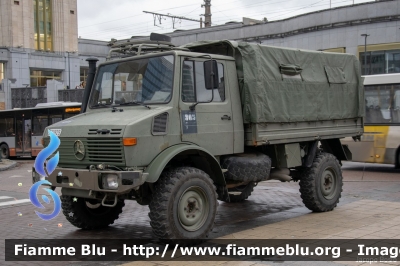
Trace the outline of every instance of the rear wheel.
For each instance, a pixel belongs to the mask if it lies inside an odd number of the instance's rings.
[[[149,206],[150,210],[149,215],[154,234],[162,240],[175,239],[189,239],[194,240],[207,238],[214,224],[218,202],[217,199],[216,189],[213,182],[207,174],[201,170],[191,167],[180,167],[163,173],[155,186],[152,200]]]
[[[123,200],[118,200],[116,206],[112,207],[108,207],[102,206],[100,202],[93,200],[62,195],[61,197],[62,207],[63,213],[68,221],[73,225],[79,228],[86,229],[97,229],[104,228],[114,223],[115,220],[118,219],[119,215],[122,211],[122,209],[125,205]]]
[[[330,211],[334,209],[339,201],[341,195],[343,183],[341,167],[335,156],[331,154],[321,152],[323,153],[318,154],[314,160],[313,165],[309,168],[305,169],[300,178],[300,191],[303,202],[307,208],[315,212],[321,212]]]
[[[9,157],[9,148],[7,144],[1,144],[0,147],[0,158],[3,159],[8,159]]]
[[[400,146],[397,151],[396,155],[395,159],[396,157],[395,164],[395,168],[399,169],[400,167]]]

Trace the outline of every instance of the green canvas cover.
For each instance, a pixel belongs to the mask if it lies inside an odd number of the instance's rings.
[[[252,43],[229,41],[201,41],[182,46],[196,52],[216,54],[233,56],[236,60],[236,64],[242,104],[244,123],[257,123],[315,121],[364,117],[364,101],[363,80],[360,73],[360,67],[358,59],[354,55],[346,54],[303,50],[268,46]]]

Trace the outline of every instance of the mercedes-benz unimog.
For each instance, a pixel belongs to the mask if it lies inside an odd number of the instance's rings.
[[[152,40],[139,43],[132,42],[113,44],[109,60],[96,68],[96,61],[89,59],[90,70],[83,100],[81,114],[48,127],[43,136],[44,146],[48,146],[52,133],[60,139],[58,167],[46,178],[33,171],[33,182],[45,178],[55,187],[61,188],[62,210],[68,221],[77,227],[85,229],[98,229],[112,224],[123,210],[125,200],[134,200],[143,205],[149,205],[150,223],[154,233],[159,239],[205,239],[212,230],[219,200],[232,203],[246,200],[259,182],[268,180],[299,181],[301,196],[306,207],[315,212],[333,211],[341,196],[342,184],[341,161],[351,159],[351,154],[346,146],[341,145],[340,138],[351,136],[358,139],[363,132],[364,98],[359,63],[354,55],[273,47],[252,43],[229,41],[204,41],[177,47],[166,40]]]

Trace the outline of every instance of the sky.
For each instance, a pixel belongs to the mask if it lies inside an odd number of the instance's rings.
[[[172,19],[167,17],[162,18],[161,24],[150,14],[142,13],[145,11],[186,17],[192,19],[200,20],[200,15],[206,11],[200,6],[204,3],[203,0],[176,0],[172,1],[148,0],[77,0],[78,8],[78,34],[81,38],[99,40],[110,41],[112,37],[118,40],[130,38],[132,36],[149,36],[151,32],[162,33],[168,33],[178,30],[183,30],[199,28],[200,22],[182,20],[176,19],[174,29]],[[270,21],[278,20],[309,12],[342,6],[374,1],[375,0],[211,0],[212,25],[221,25],[233,21],[241,22],[243,17],[247,17],[260,20],[266,18]]]

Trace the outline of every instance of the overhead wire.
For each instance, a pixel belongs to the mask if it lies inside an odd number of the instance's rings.
[[[95,24],[83,26],[78,27],[78,29],[87,27],[94,26],[107,23],[126,19],[135,17],[136,19],[138,16],[142,16],[145,14],[141,14],[139,15],[135,15],[114,20],[107,21]],[[267,1],[263,0],[265,1],[262,1],[250,4],[251,5],[245,5],[240,7],[247,7],[252,6],[272,4],[276,3],[281,2],[280,0],[278,1],[271,0]],[[155,11],[153,12],[163,11],[171,9],[176,9],[174,8],[168,8],[170,9],[166,9]],[[241,2],[241,0],[237,0],[239,1],[232,1],[229,3],[240,2]],[[223,11],[232,10],[234,9],[227,9]],[[218,7],[218,5],[213,5],[213,7]],[[189,6],[195,5],[193,4],[191,5],[186,5]],[[270,2],[270,1],[275,1],[271,3]],[[182,14],[176,14],[179,15],[184,15]],[[190,13],[194,11],[194,10],[190,12],[188,13]],[[131,27],[132,27],[132,25],[128,25]],[[293,1],[295,0],[291,0]]]
[[[258,11],[254,13],[247,13],[248,16],[259,15],[265,17],[265,15],[271,14],[271,15],[275,14],[277,15],[272,17],[272,18],[279,17],[302,10],[308,8],[313,8],[328,5],[328,3],[320,4],[320,3],[328,0],[322,0],[305,6],[303,5],[294,7],[287,9],[289,8],[280,9],[269,12],[260,12]],[[122,26],[102,30],[91,32],[90,34],[86,34],[86,36],[92,36],[96,35],[97,37],[102,36],[109,36],[117,31],[124,31],[132,28],[132,25],[127,25],[120,27]],[[140,35],[142,32],[143,34],[148,33],[149,24],[145,26],[137,27],[136,26],[134,32],[123,35],[125,36]],[[171,24],[163,29],[155,29],[151,31],[158,32],[172,29],[172,22],[165,25]],[[227,19],[232,18],[237,18],[237,16],[228,17],[220,10],[214,6],[218,11],[212,13],[215,14],[222,13]],[[190,22],[186,22],[183,27],[187,28],[199,24]],[[352,2],[352,0],[345,0],[343,1],[335,1],[331,3],[335,5],[346,2]],[[253,4],[245,6],[262,6],[266,5],[264,0],[262,5],[260,2]],[[213,24],[222,21],[226,21],[226,19],[220,18],[213,20]],[[222,11],[228,11],[233,9],[226,9]],[[195,9],[188,13],[195,12]],[[282,13],[286,11],[290,12]]]
[[[105,29],[97,31],[92,31],[90,35],[98,35],[98,33],[110,32],[111,31],[121,30],[125,29],[130,28],[133,26],[131,25],[126,25],[121,27],[121,26]],[[149,26],[144,26],[146,27],[141,27],[137,28],[136,26],[135,30],[146,28]],[[220,21],[222,20],[213,20],[217,22]],[[136,34],[142,32],[137,32],[136,30]],[[271,13],[276,13],[276,11],[275,11]],[[213,13],[217,13],[219,12],[215,12]],[[228,17],[227,17],[228,19],[230,18]],[[284,9],[287,10],[289,9]],[[252,15],[251,13],[250,15]],[[193,26],[193,23],[192,24]]]
[[[103,33],[108,31],[121,30],[125,29],[130,28],[133,26],[131,25],[127,25],[122,27],[120,26],[112,28],[105,29],[98,31],[93,32],[93,30],[90,35],[99,35],[97,34],[98,32]],[[141,29],[149,27],[147,26],[143,27],[141,27],[137,28],[137,27],[135,28],[136,32],[136,34],[142,32],[137,32],[138,29]],[[193,12],[192,10],[191,12]]]

